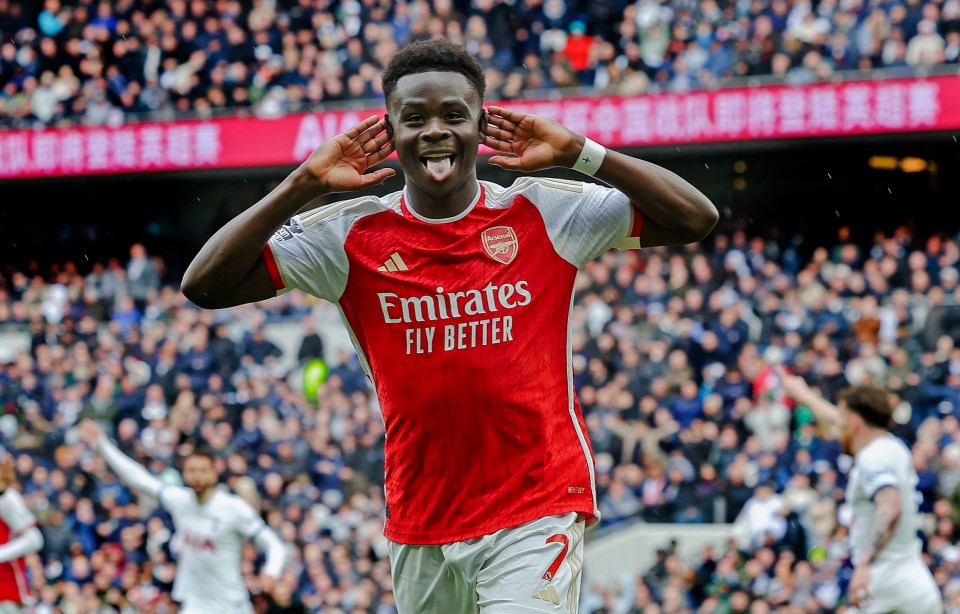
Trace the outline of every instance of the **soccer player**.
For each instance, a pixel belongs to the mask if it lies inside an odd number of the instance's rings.
[[[112,470],[128,485],[155,498],[172,516],[180,546],[172,597],[182,603],[182,614],[222,614],[226,612],[253,613],[252,606],[241,573],[241,553],[244,539],[250,539],[267,555],[260,585],[269,593],[282,572],[286,555],[283,543],[251,506],[238,496],[219,489],[213,457],[198,449],[184,459],[182,471],[185,487],[165,486],[142,466],[124,454],[102,432],[96,421],[86,420],[81,423],[81,439],[98,450]]]
[[[13,614],[21,611],[21,607],[31,598],[25,574],[25,556],[40,550],[44,543],[43,537],[36,525],[36,519],[27,507],[23,498],[19,491],[13,487],[16,477],[13,458],[8,453],[0,463],[0,614]]]
[[[785,392],[797,402],[809,407],[828,434],[840,441],[845,452],[854,457],[845,497],[853,512],[851,531],[854,571],[848,589],[850,602],[866,613],[908,612],[912,614],[939,614],[942,610],[941,596],[935,580],[921,557],[919,498],[916,488],[918,477],[913,465],[911,452],[903,442],[888,432],[892,410],[886,394],[878,388],[863,386],[847,388],[839,393],[837,405],[832,404],[810,388],[801,377],[786,373],[781,366],[776,370]]]
[[[185,273],[181,291],[202,308],[220,308],[265,299],[295,287],[336,303],[380,401],[386,428],[386,524],[398,610],[403,614],[490,612],[577,611],[584,527],[598,515],[593,457],[572,382],[570,321],[575,277],[581,267],[613,246],[683,244],[704,238],[719,219],[714,205],[694,187],[666,169],[604,148],[548,118],[482,105],[485,86],[482,68],[463,48],[444,40],[411,44],[396,54],[382,75],[388,115],[371,117],[322,145],[265,198],[226,224],[204,245]],[[476,163],[481,143],[502,153],[489,161],[506,169],[525,172],[569,166],[611,185],[524,176],[508,187],[478,181]],[[382,197],[364,196],[299,213],[320,195],[370,188],[396,173],[392,168],[367,171],[396,151],[406,188]]]

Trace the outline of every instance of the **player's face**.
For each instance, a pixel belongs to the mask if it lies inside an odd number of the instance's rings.
[[[476,182],[476,160],[484,121],[480,97],[464,75],[452,72],[428,72],[403,76],[399,81],[388,102],[389,126],[401,166],[405,174],[408,189],[415,190],[432,199],[445,199],[465,186],[473,186]]]
[[[213,462],[207,456],[189,456],[184,462],[183,475],[184,484],[188,487],[199,493],[215,485],[217,481],[217,477]]]

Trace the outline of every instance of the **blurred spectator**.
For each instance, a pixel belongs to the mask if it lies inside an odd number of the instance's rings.
[[[323,341],[317,330],[316,324],[309,318],[304,322],[303,337],[297,355],[298,362],[304,363],[315,358],[324,359],[324,346]]]
[[[785,506],[782,499],[775,494],[775,486],[771,483],[762,483],[757,485],[753,495],[746,503],[734,524],[734,532],[742,549],[747,550],[763,547],[768,547],[779,541],[785,536],[787,527],[784,517]]]
[[[160,287],[160,273],[155,262],[148,257],[145,247],[139,243],[133,245],[130,249],[130,257],[126,269],[127,293],[133,300],[138,310],[142,312],[146,309],[147,303],[158,291]],[[109,10],[109,3],[101,3]]]

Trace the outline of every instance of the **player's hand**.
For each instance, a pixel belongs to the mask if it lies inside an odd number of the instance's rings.
[[[98,440],[102,434],[102,429],[96,421],[88,418],[82,421],[79,426],[79,434],[80,440],[89,446],[95,447]]]
[[[515,156],[495,155],[490,158],[490,163],[509,170],[522,171],[535,171],[553,167],[572,167],[580,153],[585,142],[585,137],[574,132],[557,122],[541,116],[516,112],[497,106],[490,106],[487,111],[487,121],[483,143],[491,148]]]
[[[272,595],[275,589],[276,585],[276,579],[265,573],[260,574],[260,585],[261,593],[265,595]]]
[[[869,564],[861,564],[855,568],[848,587],[848,597],[851,604],[862,609],[866,602],[870,596],[869,592],[870,568]]]
[[[378,184],[396,173],[394,169],[381,169],[366,174],[367,170],[386,159],[394,150],[392,143],[386,131],[386,120],[374,115],[343,133],[336,136],[319,146],[303,164],[302,168],[319,181],[325,193],[357,191]]]
[[[805,403],[814,393],[802,377],[790,374],[780,365],[773,365],[773,369],[777,376],[780,380],[785,394],[795,400],[801,403]]]

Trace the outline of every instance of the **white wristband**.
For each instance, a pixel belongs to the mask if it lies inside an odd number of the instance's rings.
[[[576,162],[572,168],[587,175],[594,176],[600,168],[606,154],[606,148],[586,137],[585,142]]]

